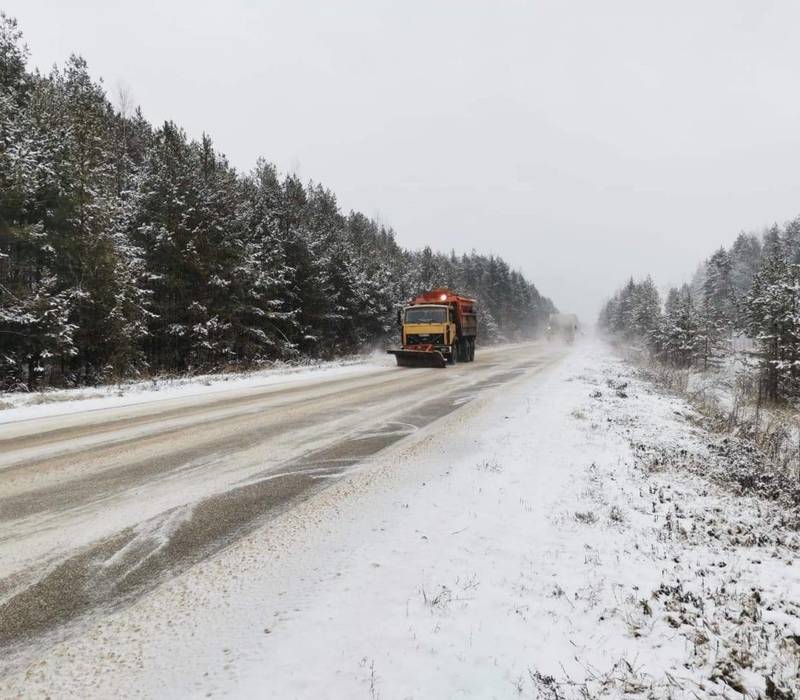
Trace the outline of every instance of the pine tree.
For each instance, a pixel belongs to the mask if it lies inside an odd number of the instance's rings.
[[[730,252],[731,264],[731,280],[736,298],[742,300],[749,291],[755,275],[759,269],[762,253],[761,243],[755,235],[740,233],[733,245]],[[741,328],[743,324],[741,314],[737,312],[737,326]]]
[[[631,316],[631,331],[634,337],[648,340],[659,324],[661,311],[661,304],[659,294],[652,280],[649,276],[632,289],[633,297]]]
[[[662,324],[658,332],[660,350],[663,358],[675,365],[681,367],[688,367],[695,363],[697,359],[703,357],[706,350],[706,337],[703,332],[702,322],[695,304],[693,294],[689,285],[684,285],[679,289],[672,289],[667,297]]]
[[[769,254],[764,258],[762,265],[745,300],[747,331],[759,343],[761,363],[761,384],[765,398],[775,400],[792,398],[800,389],[800,266],[788,263],[779,247],[771,245]]]
[[[703,301],[710,317],[720,333],[725,334],[731,332],[735,324],[736,316],[737,298],[732,276],[732,263],[729,253],[723,248],[721,248],[711,256],[706,266],[707,272],[703,292]]]
[[[242,310],[243,331],[238,352],[240,358],[273,359],[292,357],[297,353],[296,337],[298,332],[295,309],[291,305],[290,281],[293,271],[287,262],[286,241],[280,231],[281,186],[274,166],[261,160],[243,186],[246,200],[246,244],[245,257],[238,272],[246,289]]]
[[[173,124],[168,122],[154,134],[152,146],[136,178],[135,189],[131,198],[127,221],[130,240],[143,252],[146,271],[146,289],[152,301],[152,314],[149,319],[146,352],[151,368],[157,370],[173,369],[186,370],[190,363],[193,314],[202,313],[203,303],[194,299],[197,290],[205,291],[206,282],[197,253],[193,216],[196,197],[197,153],[189,145],[184,133]]]

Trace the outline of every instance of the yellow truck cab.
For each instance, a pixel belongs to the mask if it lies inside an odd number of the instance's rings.
[[[420,346],[429,345],[441,353],[449,354],[452,341],[456,334],[455,319],[448,306],[431,304],[408,307],[404,310],[402,330],[402,346]]]

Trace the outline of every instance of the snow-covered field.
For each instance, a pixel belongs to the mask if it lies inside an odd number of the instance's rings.
[[[656,392],[598,341],[586,340],[560,363],[536,375],[525,377],[441,420],[366,463],[358,471],[224,551],[164,585],[125,610],[97,619],[82,637],[55,645],[26,669],[0,681],[0,696],[144,697],[211,696],[301,698],[592,697],[789,697],[800,690],[800,574],[797,532],[776,503],[741,494],[703,474],[721,474],[727,457],[716,439],[696,427],[689,405]]]

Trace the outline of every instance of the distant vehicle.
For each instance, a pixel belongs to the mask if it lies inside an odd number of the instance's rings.
[[[391,349],[386,352],[395,355],[398,366],[441,367],[459,362],[470,362],[474,360],[477,331],[476,300],[456,294],[447,288],[439,288],[421,294],[408,302],[405,308],[398,312],[398,324],[401,330],[402,349]]]
[[[575,314],[554,313],[549,316],[546,334],[548,341],[558,337],[568,343],[574,342],[575,336],[579,329],[579,321]]]

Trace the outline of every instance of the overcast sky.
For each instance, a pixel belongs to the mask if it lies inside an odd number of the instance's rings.
[[[173,119],[197,137],[205,130],[238,169],[249,170],[259,156],[333,189],[343,210],[358,209],[395,228],[403,246],[495,252],[520,269],[564,310],[576,310],[591,322],[598,306],[629,274],[652,274],[660,286],[688,279],[697,262],[744,230],[756,229],[800,215],[800,40],[800,3],[791,0],[630,2],[513,2],[340,0],[336,2],[70,1],[4,0],[2,9],[19,20],[35,64],[45,70],[74,52],[83,55],[111,94],[124,84],[152,123]]]

